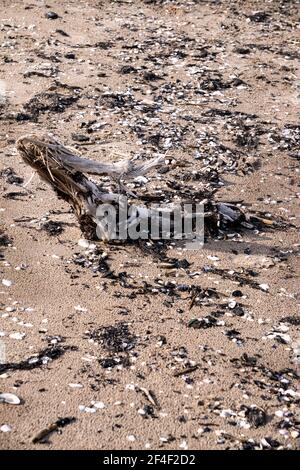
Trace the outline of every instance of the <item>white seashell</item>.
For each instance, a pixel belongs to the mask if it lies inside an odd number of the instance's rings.
[[[10,426],[6,424],[5,424],[1,426],[0,429],[1,432],[6,432],[4,433],[9,432],[12,430],[11,426]]]
[[[208,255],[207,258],[212,261],[218,261],[221,259],[219,257],[215,256]]]
[[[87,309],[86,308],[79,305],[78,305],[74,307],[75,310],[81,312],[87,312]]]
[[[98,409],[102,409],[105,408],[105,404],[102,402],[95,402],[93,405],[94,407]]]
[[[17,333],[13,333],[9,335],[10,338],[18,340],[22,340],[25,336],[25,333],[21,333],[15,332]]]
[[[88,248],[90,244],[88,240],[84,239],[79,239],[78,244],[80,247],[84,248]]]
[[[4,403],[14,405],[19,405],[21,401],[20,400],[17,396],[11,393],[1,393],[0,396],[0,403]]]
[[[148,180],[146,177],[142,176],[138,176],[134,178],[134,181],[141,184],[145,184],[149,181]]]
[[[261,284],[258,286],[262,289],[260,290],[267,291],[269,290],[269,285],[267,284]]]
[[[3,279],[2,282],[3,285],[7,287],[13,286],[11,285],[13,284],[12,281],[5,279]]]

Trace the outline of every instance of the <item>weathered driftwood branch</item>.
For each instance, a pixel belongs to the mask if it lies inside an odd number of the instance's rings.
[[[31,134],[21,137],[17,142],[17,148],[24,161],[32,167],[38,173],[40,177],[53,187],[57,194],[69,203],[73,207],[80,224],[81,229],[87,238],[92,239],[98,238],[109,239],[110,235],[100,223],[97,217],[97,210],[103,203],[110,203],[120,209],[120,194],[109,192],[86,177],[84,173],[96,175],[108,175],[119,183],[121,179],[126,180],[143,174],[155,167],[162,164],[163,156],[140,164],[131,160],[122,161],[115,163],[102,163],[81,157],[76,152],[64,146],[48,135],[40,135]],[[250,215],[245,214],[235,205],[207,200],[205,204],[205,231],[209,233],[216,232],[224,225],[243,226],[247,228],[253,228],[253,222],[265,225],[274,225],[272,221]],[[157,210],[139,206],[131,206],[134,210],[124,223],[128,227],[138,224],[140,220],[154,218],[162,220],[164,209]],[[164,211],[172,213],[173,208],[170,206]],[[182,217],[187,217],[182,210]]]
[[[29,134],[18,139],[17,148],[24,161],[36,171],[42,179],[52,186],[58,195],[72,205],[78,218],[82,231],[88,238],[92,239],[96,237],[96,212],[99,204],[118,202],[119,194],[102,191],[100,187],[86,177],[83,173],[98,175],[108,175],[115,179],[129,179],[144,174],[153,168],[162,164],[163,156],[144,163],[139,164],[131,160],[127,160],[109,164],[98,162],[76,155],[75,151],[64,146],[48,135],[41,135]]]

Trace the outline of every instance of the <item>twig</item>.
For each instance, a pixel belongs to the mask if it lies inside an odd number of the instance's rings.
[[[193,372],[198,369],[199,365],[197,365],[188,367],[187,368],[180,371],[175,372],[173,375],[174,377],[178,377]]]

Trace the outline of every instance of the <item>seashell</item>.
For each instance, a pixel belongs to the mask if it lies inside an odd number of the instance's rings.
[[[25,337],[25,333],[22,333],[16,332],[9,335],[9,337],[13,339],[20,340],[21,340]]]
[[[1,393],[0,396],[0,403],[4,403],[14,405],[19,405],[21,402],[20,398],[15,395],[11,393]]]
[[[88,248],[90,244],[90,242],[88,240],[84,239],[79,239],[78,241],[78,245],[83,248]]]
[[[12,430],[12,429],[10,425],[5,424],[1,426],[0,429],[1,432],[6,432],[4,433],[9,432]]]

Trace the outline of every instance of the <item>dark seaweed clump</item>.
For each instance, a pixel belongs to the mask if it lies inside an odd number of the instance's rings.
[[[89,337],[95,341],[100,343],[103,347],[105,349],[110,352],[117,353],[131,350],[135,347],[137,339],[135,335],[130,332],[127,323],[119,323],[113,326],[107,326],[93,331],[89,333]]]
[[[71,350],[75,350],[75,347],[69,346],[52,345],[40,351],[37,355],[31,356],[27,359],[19,362],[12,362],[8,363],[0,364],[0,373],[4,373],[8,370],[30,370],[35,369],[41,367],[49,362],[57,359],[64,355],[66,351]]]

